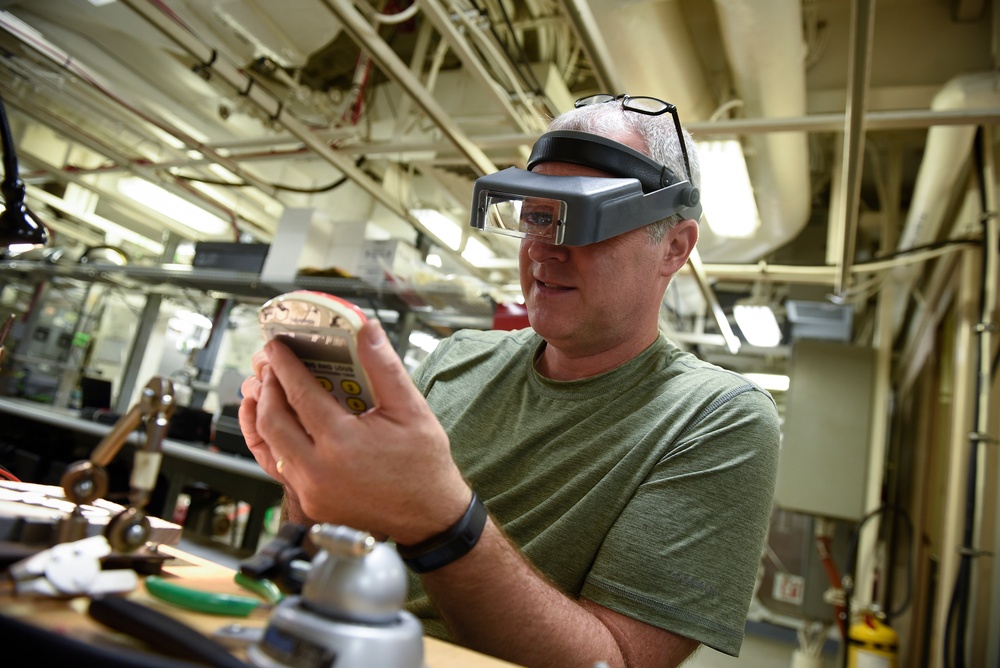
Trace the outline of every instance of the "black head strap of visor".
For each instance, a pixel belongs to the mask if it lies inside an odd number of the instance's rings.
[[[541,162],[566,162],[597,169],[619,177],[638,179],[646,194],[680,182],[672,170],[629,146],[594,134],[578,131],[563,130],[548,132],[540,136],[534,145],[527,164],[528,171]],[[695,206],[699,200],[698,189],[691,185],[681,200],[686,206]]]

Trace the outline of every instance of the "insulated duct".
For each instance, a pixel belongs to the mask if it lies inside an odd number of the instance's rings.
[[[683,124],[691,127],[711,118],[722,101],[710,94],[716,88],[703,71],[680,2],[673,0],[623,3],[611,0],[588,0],[597,26],[603,35],[595,37],[614,65],[622,88],[605,92],[655,96],[676,103]],[[802,118],[806,112],[804,46],[800,0],[716,0],[716,8],[733,78],[734,93],[742,102],[748,118]],[[810,190],[807,133],[802,130],[751,136],[745,146],[754,150],[748,166],[762,223],[755,236],[748,239],[727,239],[713,235],[707,224],[701,225],[698,252],[705,262],[726,263],[753,262],[796,237],[809,220]],[[722,311],[705,298],[711,289],[703,272],[694,271],[695,282],[682,277],[670,284],[673,295],[667,297],[688,314],[713,311],[723,335],[731,331]]]
[[[736,94],[743,102],[744,115],[751,118],[788,118],[806,115],[805,43],[803,38],[801,4],[799,0],[715,0],[715,6]],[[747,164],[761,221],[757,234],[747,239],[725,239],[711,235],[711,230],[704,226],[699,246],[707,262],[754,262],[792,240],[801,232],[809,220],[811,191],[810,186],[808,140],[806,132],[773,132],[748,136],[744,144],[747,155]]]
[[[711,94],[712,87],[702,71],[696,48],[689,31],[679,2],[672,0],[653,2],[621,2],[617,0],[589,0],[593,18],[593,29],[600,28],[600,36],[590,36],[589,40],[606,47],[602,50],[618,77],[612,84],[620,85],[622,89],[599,91],[605,93],[655,96],[671,102],[677,106],[682,123],[709,118],[717,103]]]
[[[936,126],[929,129],[923,157],[918,173],[907,217],[899,239],[898,250],[902,251],[937,240],[959,176],[971,153],[976,132],[976,126]],[[986,72],[959,76],[951,80],[937,93],[932,102],[932,110],[939,111],[995,108],[1000,107],[1000,73]],[[895,283],[900,294],[908,294],[923,271],[923,265],[913,264],[896,268],[886,279]],[[908,300],[898,300],[893,306],[892,326],[894,337],[900,332],[908,305]]]
[[[606,0],[590,0],[590,6],[604,36],[603,41],[621,79],[623,89],[607,92],[657,96],[675,103],[685,126],[708,119],[721,102],[710,97],[713,87],[701,69],[697,49],[688,30],[680,3],[675,0],[623,3]],[[715,0],[715,6],[737,97],[743,101],[744,115],[750,118],[798,118],[806,114],[805,55],[800,0]],[[713,234],[707,225],[702,225],[698,247],[705,262],[753,262],[796,237],[808,221],[810,209],[809,163],[807,133],[803,131],[755,134],[747,138],[748,165],[762,224],[755,236],[747,239],[726,239]],[[615,35],[629,35],[622,40]]]

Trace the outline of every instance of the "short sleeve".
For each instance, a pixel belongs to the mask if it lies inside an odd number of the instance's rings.
[[[601,605],[703,643],[735,657],[742,644],[746,615],[755,585],[771,510],[776,472],[779,433],[776,410],[770,396],[750,385],[706,409],[686,432],[685,438],[662,459],[639,487],[604,540],[581,594]]]

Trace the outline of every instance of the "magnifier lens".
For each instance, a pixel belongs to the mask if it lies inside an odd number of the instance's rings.
[[[556,199],[520,196],[507,193],[486,192],[485,197],[485,216],[486,230],[518,237],[528,237],[558,244],[562,243],[565,230],[566,210],[566,202]]]

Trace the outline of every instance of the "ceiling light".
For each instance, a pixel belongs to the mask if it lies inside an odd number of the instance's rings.
[[[789,376],[780,374],[758,373],[743,373],[744,376],[764,389],[770,391],[775,392],[779,391],[783,392],[788,390],[790,383]]]
[[[466,239],[466,246],[461,256],[474,265],[479,266],[484,262],[496,258],[495,253],[478,239],[471,236]]]
[[[89,212],[87,207],[79,208],[82,198],[74,195],[75,191],[84,189],[71,183],[67,187],[63,197],[59,198],[36,186],[27,186],[28,194],[35,200],[62,214],[48,224],[55,232],[64,234],[70,238],[74,238],[74,230],[93,228],[103,233],[103,243],[120,245],[124,241],[140,248],[155,256],[163,255],[164,245],[108,219]],[[95,242],[82,238],[88,245]],[[86,231],[86,236],[91,236]]]
[[[707,224],[717,236],[729,238],[750,238],[760,226],[760,220],[741,144],[735,139],[698,142],[698,151],[701,174],[702,205]]]
[[[782,333],[773,310],[769,305],[737,302],[733,307],[733,311],[736,322],[743,336],[749,344],[759,347],[774,347],[780,344],[782,337]]]
[[[415,329],[409,336],[409,343],[421,349],[427,353],[430,353],[434,351],[440,342],[440,339],[424,332]]]
[[[204,329],[210,329],[214,326],[212,320],[206,316],[197,312],[186,309],[180,309],[172,313],[171,320],[176,320],[184,323],[188,325]]]
[[[200,207],[146,180],[136,177],[127,177],[119,180],[117,186],[120,192],[141,204],[162,214],[204,235],[217,236],[227,234],[231,228],[228,222]]]
[[[461,245],[462,237],[462,229],[459,224],[436,209],[413,209],[409,212],[432,234],[453,251],[457,251]]]

